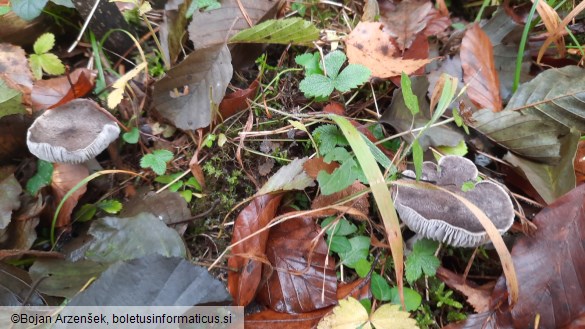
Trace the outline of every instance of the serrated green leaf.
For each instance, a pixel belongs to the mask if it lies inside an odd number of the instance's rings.
[[[438,267],[440,266],[440,261],[434,254],[437,248],[438,242],[425,239],[421,239],[415,243],[412,253],[408,256],[405,264],[406,266],[406,279],[411,283],[419,279],[423,273],[428,276],[434,276]]]
[[[413,159],[415,170],[416,176],[416,180],[419,181],[421,177],[422,173],[423,159],[423,151],[421,146],[419,143],[418,139],[415,139],[412,144],[412,149]]]
[[[299,65],[303,66],[305,70],[305,75],[318,74],[323,75],[323,71],[321,67],[320,57],[318,52],[310,53],[299,55],[295,57],[295,62]]]
[[[337,146],[347,146],[348,144],[347,140],[343,134],[336,125],[326,124],[328,125],[322,125],[315,129],[312,135],[315,140],[319,145],[319,150],[321,154],[326,155],[330,152]]]
[[[124,140],[125,141],[130,144],[135,144],[138,142],[140,135],[139,130],[137,127],[133,127],[131,130],[123,134],[122,136]]]
[[[357,64],[349,64],[334,80],[334,85],[337,90],[341,92],[346,92],[361,85],[366,82],[369,78],[371,73],[367,67]]]
[[[413,94],[410,78],[402,71],[401,78],[401,85],[402,93],[405,104],[414,116],[419,112],[419,107],[418,100],[417,96]]]
[[[16,15],[25,20],[32,20],[40,15],[48,0],[11,0],[12,9]]]
[[[338,192],[348,187],[358,179],[357,167],[357,163],[353,159],[349,159],[342,163],[341,166],[336,169],[330,174],[325,171],[320,171],[317,177],[317,180],[321,189],[322,195],[330,195],[334,193]]]
[[[342,66],[345,62],[347,58],[343,52],[336,50],[324,56],[325,70],[325,74],[332,79],[336,79],[339,74],[340,70]]]
[[[350,152],[346,149],[342,147],[335,147],[334,149],[329,152],[328,151],[323,159],[326,163],[331,163],[331,161],[334,161],[343,162],[353,157]]]
[[[104,211],[109,214],[115,214],[121,211],[123,206],[122,207],[122,203],[116,200],[110,200],[103,200],[97,203],[96,206],[100,209]]]
[[[334,89],[334,85],[333,81],[329,78],[325,76],[317,74],[313,74],[305,77],[299,84],[299,89],[303,92],[306,97],[328,97],[332,93]]]
[[[173,157],[173,153],[167,150],[154,150],[151,154],[147,154],[143,156],[140,162],[140,166],[143,168],[151,168],[155,173],[159,175],[163,175],[166,170],[166,163],[170,161]]]
[[[51,33],[45,33],[38,37],[33,46],[34,52],[39,55],[41,55],[48,52],[54,47],[55,41],[55,36]]]
[[[42,75],[43,75],[42,71],[41,58],[40,56],[35,54],[31,54],[29,57],[29,62],[32,74],[35,79],[38,80],[42,79]]]
[[[0,118],[8,115],[15,114],[23,114],[26,112],[25,108],[22,103],[22,94],[18,90],[12,89],[5,84],[4,80],[0,79]]]
[[[343,253],[339,253],[339,256],[343,264],[351,268],[354,268],[357,262],[361,259],[366,259],[369,253],[370,243],[370,238],[365,236],[357,236],[350,239],[349,240],[352,247],[350,251]]]
[[[37,171],[34,176],[33,176],[27,181],[26,188],[27,192],[32,195],[36,195],[41,188],[50,184],[52,178],[53,168],[53,164],[49,162],[39,159],[37,162]]]
[[[326,232],[329,235],[347,236],[357,231],[357,227],[352,223],[343,217],[339,219],[336,225],[328,228]],[[324,228],[326,227],[338,217],[332,216],[327,218],[321,223],[321,227]]]
[[[298,17],[284,19],[268,20],[248,29],[240,31],[230,39],[230,42],[243,43],[262,43],[285,44],[289,44],[306,45],[319,39],[319,30],[310,22]]]
[[[86,204],[82,206],[75,212],[74,216],[74,220],[78,222],[86,222],[92,219],[95,215],[98,209],[95,204]]]
[[[375,298],[381,301],[387,301],[391,300],[392,295],[391,294],[391,288],[387,281],[378,273],[374,272],[371,277],[371,292]]]
[[[63,64],[59,58],[54,54],[50,53],[46,53],[39,56],[40,60],[40,64],[43,70],[47,73],[53,75],[60,75],[65,72],[65,68]]]

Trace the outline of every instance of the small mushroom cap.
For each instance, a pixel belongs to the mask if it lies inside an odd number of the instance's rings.
[[[456,198],[445,192],[438,190],[432,190],[403,186],[397,186],[395,197],[396,208],[403,222],[413,231],[427,238],[440,241],[453,246],[464,247],[476,247],[488,241],[488,236],[483,227],[470,210]],[[474,188],[466,192],[461,191],[462,185],[468,181],[474,181],[477,177],[477,170],[473,162],[465,158],[457,156],[446,156],[439,159],[438,166],[430,162],[424,162],[423,167],[423,178],[434,182],[439,186],[465,198],[482,210],[493,223],[501,234],[507,231],[513,223],[514,215],[513,205],[506,191],[498,185],[489,181],[482,181],[476,184]],[[404,176],[416,177],[412,171],[403,171]]]
[[[51,110],[46,111],[33,122],[27,133],[27,144],[30,152],[40,159],[51,162],[68,163],[74,164],[81,163],[93,158],[103,151],[109,144],[118,138],[120,130],[115,122],[99,110],[99,105],[92,100],[84,99],[77,99]]]

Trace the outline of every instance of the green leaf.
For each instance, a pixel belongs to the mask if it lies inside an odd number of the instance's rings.
[[[16,15],[25,20],[32,20],[40,15],[48,0],[11,0],[12,9]]]
[[[348,144],[347,140],[343,134],[336,125],[329,124],[325,125],[322,125],[315,129],[312,135],[315,140],[319,145],[319,151],[322,155],[326,155],[330,152],[337,146],[347,146]]]
[[[461,189],[462,192],[467,192],[473,190],[475,187],[475,182],[471,181],[467,181],[462,184]]]
[[[366,298],[359,301],[361,305],[365,308],[368,314],[371,314],[372,308],[372,304],[371,300]]]
[[[342,147],[335,147],[334,149],[327,153],[326,154],[323,159],[326,163],[331,163],[331,161],[334,161],[343,162],[349,159],[353,158],[353,157],[350,152],[346,149]]]
[[[371,292],[375,298],[381,301],[387,301],[391,300],[392,295],[391,294],[391,288],[387,281],[378,273],[374,272],[371,277]]]
[[[190,177],[185,183],[185,185],[195,189],[198,191],[200,191],[202,190],[201,186],[195,177]]]
[[[370,70],[366,67],[358,64],[349,64],[334,80],[334,85],[337,90],[341,92],[346,92],[361,85],[366,82],[369,78],[371,74]]]
[[[33,76],[36,80],[38,80],[42,79],[42,74],[43,76],[41,62],[42,60],[40,56],[35,54],[31,54],[29,57],[29,63],[31,68],[31,72]]]
[[[416,176],[416,180],[419,181],[421,177],[422,173],[423,161],[423,151],[421,146],[418,141],[418,139],[415,139],[412,144],[412,149],[413,159],[415,170]]]
[[[215,134],[208,134],[205,138],[203,142],[203,145],[208,148],[211,148],[213,145],[213,143],[216,139],[217,138]]]
[[[307,45],[319,39],[319,30],[310,22],[298,17],[274,20],[268,20],[248,29],[240,31],[229,40],[233,43],[261,43],[288,44]]]
[[[18,90],[12,89],[8,87],[4,80],[0,79],[0,118],[8,115],[15,114],[22,114],[26,113],[25,107],[22,104],[22,94]]]
[[[453,155],[464,156],[467,154],[468,150],[466,144],[464,140],[462,140],[455,146],[437,146],[438,150],[445,155]]]
[[[38,37],[33,46],[34,51],[37,55],[41,55],[48,52],[54,47],[55,41],[55,36],[51,33],[45,33]]]
[[[464,123],[464,121],[459,112],[456,108],[453,108],[452,111],[452,115],[457,126],[459,127],[463,127],[464,131],[469,135],[469,130],[468,126]]]
[[[372,264],[368,261],[365,259],[359,259],[355,264],[355,268],[354,268],[356,272],[361,278],[365,278],[368,274],[371,268]]]
[[[177,192],[183,197],[187,203],[191,202],[193,194],[194,193],[190,190],[185,190]]]
[[[345,62],[347,58],[343,52],[336,50],[324,56],[324,60],[326,71],[327,76],[332,79],[336,79],[342,66]]]
[[[97,203],[96,206],[100,209],[104,211],[109,214],[115,214],[121,211],[122,209],[122,203],[116,200],[113,200],[109,199],[111,200],[103,200]]]
[[[310,53],[299,55],[295,57],[295,62],[299,65],[303,66],[305,70],[305,75],[319,74],[323,76],[323,71],[321,67],[320,57],[318,52],[316,52],[311,54]]]
[[[4,15],[10,12],[11,10],[10,6],[6,5],[2,5],[1,7],[0,5],[0,16]]]
[[[185,14],[186,19],[187,18],[191,18],[195,11],[200,9],[201,10],[208,11],[216,9],[221,8],[221,4],[216,0],[193,0],[190,5]]]
[[[401,78],[401,84],[402,94],[406,106],[411,112],[414,117],[419,111],[419,107],[418,100],[417,96],[413,94],[410,78],[402,71]]]
[[[51,2],[55,3],[55,4],[63,6],[69,8],[75,8],[74,4],[73,4],[72,0],[51,0]]]
[[[127,132],[122,135],[124,141],[125,141],[130,144],[135,144],[138,142],[140,135],[139,129],[137,127],[133,127],[130,131]]]
[[[85,204],[82,206],[75,212],[74,217],[75,221],[80,222],[86,222],[92,219],[95,215],[98,209],[95,204]]]
[[[329,235],[346,236],[356,232],[358,228],[352,223],[343,217],[339,219],[336,225],[329,227],[326,232]],[[321,222],[321,227],[324,228],[328,226],[332,222],[336,219],[336,216],[330,216]]]
[[[40,64],[45,72],[52,75],[60,75],[65,72],[65,68],[63,64],[59,58],[55,54],[49,53],[44,54],[40,55]]]
[[[53,164],[49,162],[39,159],[37,162],[37,171],[34,176],[29,179],[26,184],[26,189],[28,193],[32,195],[36,195],[41,188],[50,184],[52,178],[53,168]]]
[[[320,171],[317,177],[317,180],[321,189],[322,195],[330,195],[334,193],[338,192],[348,187],[358,179],[359,171],[358,173],[359,168],[355,160],[351,159],[343,162],[340,167],[336,169],[330,174],[325,171]]]
[[[351,268],[355,268],[356,263],[361,259],[366,259],[369,253],[370,243],[370,238],[365,236],[357,236],[349,239],[351,246],[351,250],[343,253],[339,253],[339,256],[343,264]]]
[[[411,283],[419,279],[423,273],[428,276],[434,276],[438,267],[440,266],[440,261],[434,254],[438,246],[438,242],[425,239],[421,239],[415,243],[412,253],[407,257],[406,264],[406,279]]]
[[[334,237],[330,237],[327,241],[327,244],[330,248],[330,250],[336,253],[340,253],[347,252],[351,251],[352,247],[351,242],[350,244],[349,239],[343,236],[332,236]]]
[[[328,97],[332,93],[334,89],[334,85],[333,81],[329,78],[325,76],[317,74],[313,74],[308,76],[307,76],[301,81],[299,85],[299,89],[303,92],[306,97]]]
[[[406,308],[406,311],[410,312],[418,309],[421,304],[422,300],[422,296],[416,291],[410,288],[404,287],[404,300]],[[397,287],[391,287],[391,303],[395,304],[400,305],[401,303]]]
[[[151,154],[147,154],[143,156],[140,162],[140,166],[143,168],[150,168],[158,175],[163,175],[166,170],[166,163],[170,161],[173,157],[173,153],[167,150],[154,150]]]

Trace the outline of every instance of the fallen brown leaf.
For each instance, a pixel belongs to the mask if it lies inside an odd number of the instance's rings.
[[[330,174],[337,168],[340,166],[337,162],[333,161],[329,164],[325,162],[322,157],[314,157],[316,158],[309,159],[303,164],[303,168],[307,175],[315,180],[317,177],[319,172],[323,170]]]
[[[55,205],[58,205],[67,193],[81,181],[89,175],[88,168],[82,164],[71,164],[55,163],[52,177],[51,186],[55,200]],[[75,191],[64,203],[58,215],[55,227],[63,227],[69,225],[71,220],[71,214],[79,199],[87,190],[87,186],[85,185]]]
[[[475,24],[467,30],[463,38],[460,51],[461,60],[464,74],[464,80],[468,87],[467,92],[469,97],[474,104],[480,108],[487,108],[494,112],[498,112],[502,110],[502,101],[500,93],[500,83],[498,75],[495,68],[493,48],[489,38],[485,32],[480,28],[478,24]]]
[[[343,190],[326,196],[325,195],[321,195],[314,199],[311,206],[312,209],[322,208],[336,203],[349,196],[364,190],[367,187],[358,181],[357,181]],[[354,208],[367,216],[369,213],[369,209],[370,205],[368,199],[368,194],[364,194],[356,199],[347,202],[341,205],[338,209],[328,209],[320,211],[318,214],[313,214],[316,216],[330,216],[339,213],[339,210],[346,211],[348,207]]]
[[[262,271],[262,264],[258,259],[264,258],[269,231],[268,229],[258,234],[235,246],[232,250],[232,256],[228,260],[228,266],[238,271],[228,271],[228,289],[234,300],[234,304],[242,306],[248,305],[254,298],[261,279]],[[232,244],[241,240],[264,228],[274,217],[281,201],[282,195],[264,195],[255,198],[251,203],[242,210],[235,221],[234,230],[231,242]],[[252,254],[256,259],[252,259]]]
[[[249,105],[247,101],[255,96],[259,86],[258,80],[254,80],[247,89],[241,89],[229,94],[224,97],[219,106],[219,111],[220,115],[218,120],[223,121],[232,116],[246,109]]]
[[[433,10],[433,6],[431,2],[427,0],[406,0],[396,4],[391,4],[385,0],[380,6],[380,19],[384,24],[384,32],[395,38],[399,49],[403,51],[411,46],[418,33],[424,30],[432,17],[430,15]]]
[[[69,76],[62,76],[50,79],[37,81],[34,85],[31,94],[31,98],[34,112],[44,109],[50,109],[66,103],[76,98],[83,97],[93,89],[95,78],[95,72],[84,68],[80,68],[73,71]]]
[[[484,286],[481,287],[470,281],[466,281],[462,276],[450,271],[443,267],[439,267],[436,274],[438,278],[451,288],[456,290],[465,295],[469,304],[473,307],[476,312],[484,312],[489,310],[489,304],[491,292],[493,285],[488,289]]]

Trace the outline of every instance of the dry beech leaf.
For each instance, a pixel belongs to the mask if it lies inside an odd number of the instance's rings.
[[[558,14],[547,2],[543,1],[539,1],[536,9],[542,20],[550,36],[559,28],[561,19]],[[564,58],[566,54],[566,49],[564,37],[562,35],[554,41],[560,58]],[[532,0],[533,3],[536,0]]]
[[[533,221],[538,228],[534,236],[525,236],[516,241],[511,253],[520,284],[518,304],[511,310],[507,307],[507,296],[504,276],[500,277],[491,297],[490,311],[476,315],[461,323],[451,325],[445,328],[480,328],[475,324],[482,323],[481,327],[486,329],[533,328],[536,314],[540,315],[540,328],[582,328],[585,312],[585,248],[585,185],[581,185],[557,200],[538,214]]]
[[[427,0],[405,0],[393,6],[387,2],[380,6],[381,21],[384,23],[384,32],[395,38],[398,46],[401,51],[408,49],[418,34],[424,30],[432,17],[433,6],[431,2]]]
[[[382,24],[371,22],[360,22],[350,34],[346,40],[347,54],[350,63],[364,65],[372,72],[372,76],[383,78],[398,76],[403,72],[409,75],[412,74],[425,65],[432,61],[428,59],[404,59],[398,52],[396,47],[390,39],[388,34],[382,31]]]
[[[467,93],[472,102],[481,109],[482,108],[490,109],[494,112],[498,112],[502,110],[502,101],[500,93],[500,84],[498,75],[496,71],[494,61],[493,48],[489,38],[485,32],[480,28],[478,24],[475,24],[466,31],[462,41],[460,53],[464,76],[464,81],[468,86]]]
[[[95,72],[84,68],[78,68],[70,74],[69,79],[65,76],[44,80],[37,81],[34,85],[32,91],[31,98],[34,112],[43,109],[50,109],[64,104],[76,98],[83,97],[93,89],[95,78]]]
[[[23,91],[24,95],[30,94],[33,83],[32,76],[24,50],[20,47],[5,43],[0,43],[0,77],[4,79],[12,87],[17,87],[13,85],[21,86],[20,90]]]
[[[256,94],[259,84],[258,80],[254,80],[249,86],[248,88],[244,89],[238,90],[225,96],[219,105],[219,109],[220,117],[218,118],[220,121],[224,121],[228,118],[244,110],[249,107],[248,100],[253,98]]]
[[[297,217],[288,220],[276,226],[271,229],[266,248],[266,254],[271,265],[264,265],[264,279],[266,283],[259,288],[258,300],[277,312],[296,313],[310,312],[337,304],[337,281],[334,259],[328,256],[328,248],[324,239],[319,236],[319,228],[313,219]]]
[[[323,112],[335,114],[343,116],[346,115],[345,108],[343,104],[336,102],[332,101],[323,108]]]
[[[55,205],[59,204],[65,195],[67,193],[81,181],[89,175],[88,168],[82,164],[73,164],[55,163],[52,177],[51,186],[55,199]],[[69,225],[71,220],[71,214],[79,199],[87,190],[87,186],[84,185],[69,196],[69,198],[64,203],[58,215],[56,227],[61,227]]]
[[[228,266],[237,269],[238,272],[228,271],[228,289],[234,300],[234,305],[244,306],[250,303],[254,298],[261,279],[262,269],[262,263],[258,260],[264,258],[269,231],[266,230],[233,247],[232,251],[232,255],[228,260]],[[247,206],[242,210],[235,221],[234,230],[231,242],[233,244],[243,239],[264,228],[274,217],[279,206],[282,195],[266,195],[257,197]]]
[[[339,167],[339,165],[337,162],[333,161],[329,164],[324,161],[322,157],[314,157],[316,158],[309,159],[303,164],[303,168],[306,174],[313,179],[316,179],[320,171],[325,170],[330,175],[335,169]]]

